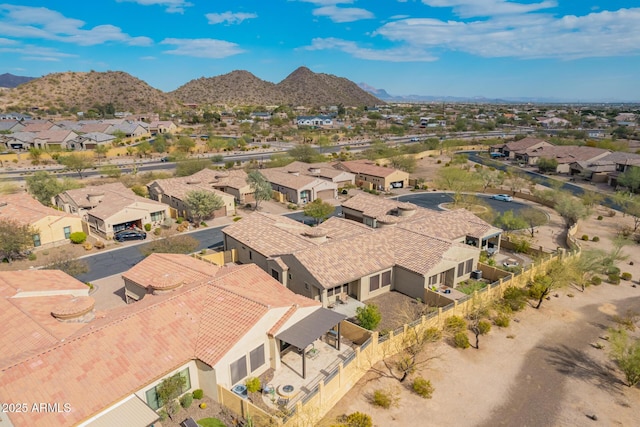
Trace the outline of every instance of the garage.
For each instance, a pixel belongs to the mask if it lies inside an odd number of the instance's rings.
[[[319,198],[323,200],[330,200],[335,198],[335,190],[331,189],[327,190],[318,191],[315,198]]]
[[[403,188],[404,185],[404,181],[397,181],[395,182],[391,182],[390,187],[393,188]]]

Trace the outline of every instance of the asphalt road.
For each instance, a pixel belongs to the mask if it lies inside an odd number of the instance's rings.
[[[79,281],[89,282],[126,271],[135,265],[144,258],[140,249],[150,242],[127,242],[120,248],[98,253],[82,258],[88,265],[89,269],[87,273],[78,276]],[[452,200],[450,195],[445,193],[418,193],[398,197],[403,201],[410,202],[422,207],[434,210],[441,210],[438,205]],[[215,228],[208,228],[189,233],[189,235],[199,241],[199,245],[196,250],[199,251],[206,248],[213,248],[222,246],[223,242],[222,226]],[[527,205],[517,202],[504,202],[490,199],[489,196],[481,196],[498,214],[512,209],[516,213]],[[305,216],[301,211],[285,215],[295,220],[310,225],[315,223],[315,219]],[[334,216],[342,213],[339,206],[334,212]]]

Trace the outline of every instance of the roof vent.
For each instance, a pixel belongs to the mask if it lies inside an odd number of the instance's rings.
[[[184,284],[184,282],[181,277],[179,277],[175,274],[168,273],[157,279],[150,286],[153,294],[157,295],[169,292],[179,288]]]
[[[289,170],[288,173],[295,176],[299,176],[299,171],[295,170]]]
[[[397,225],[398,219],[398,218],[391,215],[382,215],[378,217],[376,217],[377,228],[381,228],[390,227]]]
[[[85,296],[87,297],[75,297],[72,299],[58,305],[51,311],[52,316],[62,322],[82,322],[86,323],[90,321],[94,318],[94,314],[95,300],[91,297]]]
[[[327,237],[327,232],[326,230],[315,227],[314,228],[310,228],[302,233],[303,235],[313,242],[320,243],[322,243],[326,241]]]
[[[313,168],[309,168],[309,172],[312,174],[320,174],[320,168],[315,168],[315,167]]]
[[[397,206],[398,211],[398,215],[402,217],[408,217],[414,215],[416,211],[417,207],[417,206],[411,203],[402,202],[404,203],[399,203]]]

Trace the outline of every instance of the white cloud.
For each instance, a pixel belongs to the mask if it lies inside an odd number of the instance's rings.
[[[552,8],[557,6],[557,0],[546,0],[539,3],[524,4],[506,0],[422,0],[422,3],[432,7],[446,7],[453,8],[454,13],[463,18],[492,16],[503,15],[514,15],[537,11]]]
[[[600,57],[635,54],[640,53],[640,28],[637,24],[640,20],[640,8],[614,11],[604,11],[582,16],[569,15],[558,18],[545,14],[528,14],[517,16],[499,16],[488,20],[468,22],[454,21],[443,21],[432,19],[409,19],[388,23],[383,26],[373,34],[420,49],[431,49],[460,51],[484,57],[549,58],[571,59],[589,57]]]
[[[0,37],[0,45],[15,45],[19,43],[15,40],[13,40],[5,38]]]
[[[35,38],[72,43],[84,46],[90,46],[110,42],[119,42],[130,45],[143,46],[152,44],[152,40],[147,37],[133,37],[125,33],[119,28],[112,25],[101,25],[88,29],[81,29],[85,25],[83,21],[66,17],[56,11],[41,7],[41,8],[23,6],[5,5],[0,5],[0,35],[17,38]]]
[[[332,5],[330,6],[326,6],[315,9],[312,12],[314,16],[324,16],[329,18],[334,22],[339,23],[352,22],[364,19],[370,19],[374,17],[373,13],[364,9],[358,8],[342,8]]]
[[[60,61],[67,58],[77,57],[77,55],[64,53],[51,48],[29,45],[23,45],[25,46],[13,47],[0,47],[0,53],[17,53],[21,55],[21,59],[25,60],[44,61]]]
[[[140,58],[141,60],[148,61],[152,61],[157,59],[156,57],[152,56],[144,56]]]
[[[311,3],[318,6],[325,6],[341,4],[351,4],[355,1],[353,0],[298,0],[298,1],[307,3]]]
[[[236,24],[241,24],[244,20],[257,18],[257,14],[253,13],[245,13],[239,12],[235,13],[228,11],[223,13],[211,13],[204,15],[208,19],[208,23],[213,25],[223,23],[227,23],[227,25]]]
[[[334,38],[314,38],[310,46],[303,47],[306,50],[338,50],[351,55],[356,58],[368,60],[386,61],[393,62],[423,62],[436,60],[437,58],[425,52],[406,47],[381,50],[359,47],[355,42]]]
[[[119,2],[133,2],[145,6],[159,5],[168,8],[165,10],[169,13],[184,13],[184,8],[194,5],[184,0],[116,0]]]
[[[246,52],[237,45],[237,44],[221,40],[211,39],[187,39],[167,38],[161,42],[161,44],[172,45],[176,46],[176,49],[164,51],[164,53],[169,54],[205,58],[210,58],[214,59],[223,58]]]

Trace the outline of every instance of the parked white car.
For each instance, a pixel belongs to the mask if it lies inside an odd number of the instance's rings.
[[[491,195],[491,199],[502,201],[509,202],[513,201],[513,197],[509,195],[505,194],[497,194],[492,196]]]

